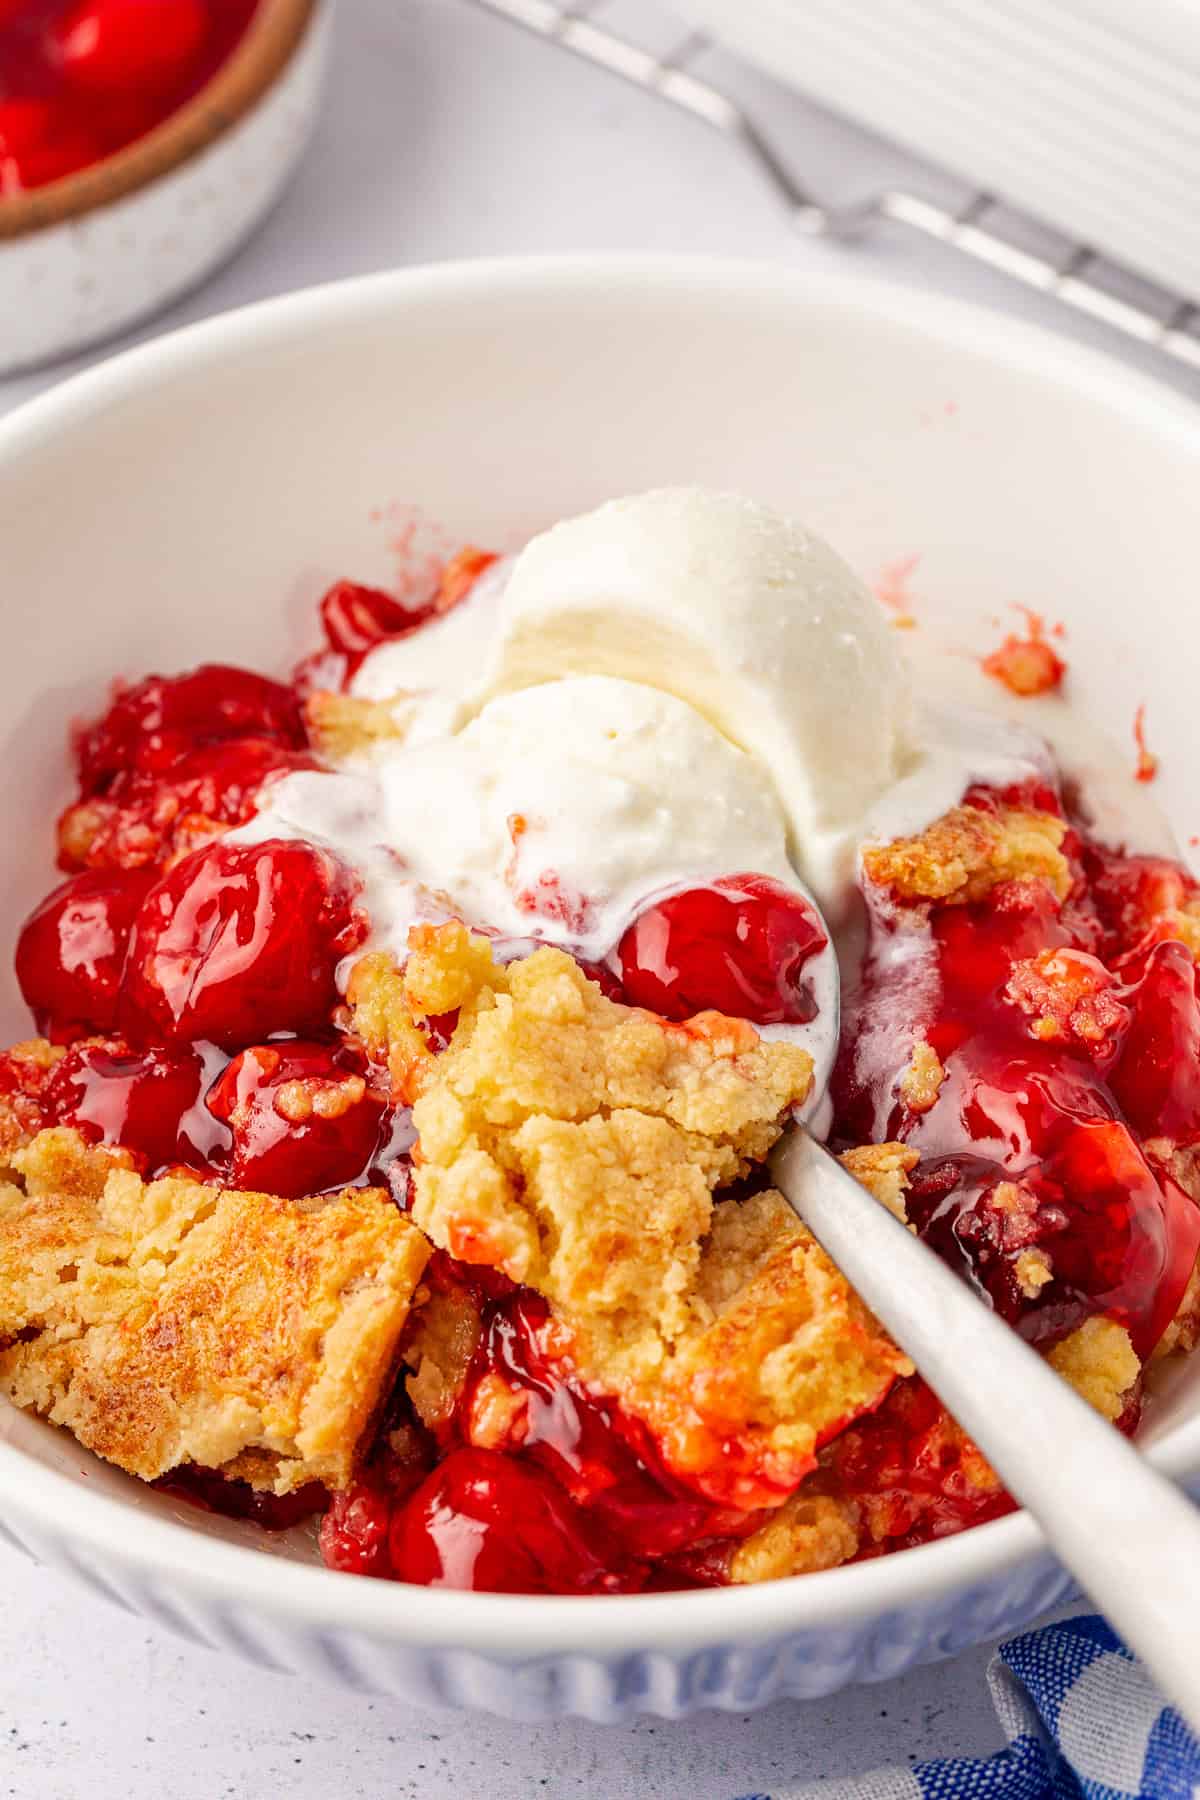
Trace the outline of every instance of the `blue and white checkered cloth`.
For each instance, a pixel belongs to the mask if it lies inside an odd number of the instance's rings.
[[[1156,1691],[1146,1671],[1100,1618],[1083,1615],[1010,1640],[1001,1646],[988,1671],[995,1707],[1008,1740],[1007,1748],[988,1758],[954,1758],[878,1770],[850,1781],[823,1782],[746,1796],[741,1800],[1200,1800],[1200,1742]]]

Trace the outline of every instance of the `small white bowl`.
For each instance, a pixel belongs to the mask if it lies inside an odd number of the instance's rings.
[[[643,258],[478,262],[368,278],[270,302],[155,341],[67,383],[0,423],[0,535],[7,648],[0,670],[0,819],[11,854],[0,871],[0,945],[51,881],[51,820],[67,796],[65,737],[71,718],[102,703],[110,678],[219,658],[281,671],[314,637],[313,600],[339,574],[379,583],[392,573],[395,505],[421,507],[456,540],[503,546],[607,496],[676,481],[739,488],[811,520],[865,573],[919,552],[911,585],[916,619],[975,653],[998,642],[997,620],[1018,600],[1065,624],[1072,698],[1132,750],[1133,712],[1144,701],[1150,745],[1162,756],[1161,796],[1184,842],[1200,825],[1194,770],[1200,438],[1195,410],[1166,391],[1066,342],[981,311],[867,284],[815,280],[777,267]],[[48,1563],[189,1636],[269,1664],[419,1701],[481,1707],[516,1718],[678,1716],[711,1705],[742,1710],[891,1675],[1025,1623],[1065,1593],[1068,1581],[1023,1513],[890,1558],[755,1588],[610,1598],[507,1597],[402,1587],[323,1571],[308,1533],[278,1539],[190,1509],[119,1474],[40,1421],[0,1408],[0,1529]],[[1152,1454],[1174,1476],[1200,1477],[1200,1360],[1155,1405],[1147,1434]],[[0,1019],[6,1042],[29,1029],[7,972]]]
[[[328,48],[332,0],[263,0],[236,50],[192,99],[145,136],[94,166],[16,198],[0,200],[0,376],[66,355],[122,330],[180,296],[222,262],[267,214],[299,159],[315,120]]]

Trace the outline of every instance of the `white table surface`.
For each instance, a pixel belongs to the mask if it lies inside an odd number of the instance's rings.
[[[441,1717],[252,1669],[178,1642],[0,1550],[7,1644],[0,1686],[0,1795],[27,1800],[254,1800],[285,1787],[294,1800],[361,1800],[441,1793],[515,1800],[537,1795],[712,1800],[935,1755],[992,1750],[1000,1741],[984,1682],[986,1649],[886,1685],[807,1704],[781,1703],[754,1717],[708,1715],[681,1725],[648,1720],[624,1729],[565,1724],[539,1730],[480,1718]],[[968,294],[1095,342],[1200,399],[1200,379],[1168,364],[895,228],[852,250],[796,237],[754,169],[713,132],[459,0],[344,0],[324,120],[298,177],[265,229],[228,269],[137,337],[307,283],[408,262],[501,253],[589,249],[649,249],[753,255],[816,268],[831,266]],[[769,118],[781,144],[819,190],[843,199],[922,174],[909,160],[750,73],[712,64]],[[662,13],[640,0],[619,0],[605,14],[665,48]],[[1,411],[95,358],[0,382]]]

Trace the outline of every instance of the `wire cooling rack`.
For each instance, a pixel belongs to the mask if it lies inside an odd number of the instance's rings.
[[[509,20],[717,129],[751,158],[800,231],[845,239],[860,237],[881,221],[893,221],[938,241],[1188,366],[1200,369],[1200,306],[1099,255],[1088,246],[1015,213],[993,194],[976,190],[955,208],[905,190],[887,189],[848,208],[825,205],[794,175],[760,123],[725,91],[693,72],[702,57],[717,46],[702,32],[688,32],[667,54],[655,55],[602,22],[610,0],[583,0],[564,5],[552,0],[474,0],[475,4]],[[1032,227],[1052,247],[1037,255],[1016,240]]]

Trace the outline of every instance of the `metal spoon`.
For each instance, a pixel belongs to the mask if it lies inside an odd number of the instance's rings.
[[[881,1205],[798,1125],[781,1138],[770,1163],[774,1180],[788,1202],[997,1470],[1009,1490],[1036,1518],[1053,1550],[1153,1675],[1166,1696],[1196,1731],[1200,1732],[1200,1515],[1184,1495],[1161,1475],[926,1247]]]

